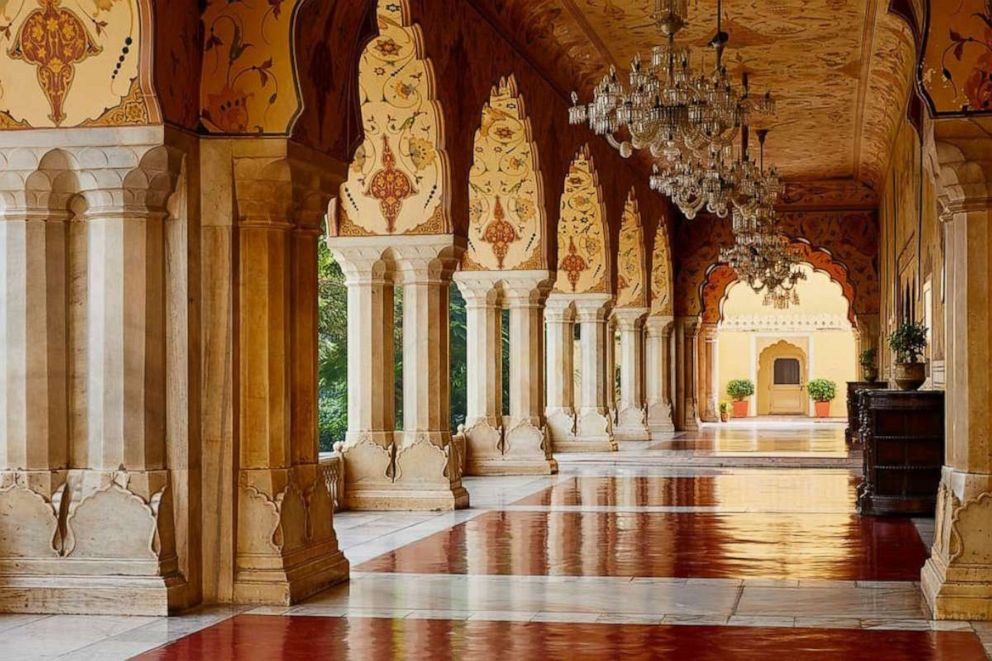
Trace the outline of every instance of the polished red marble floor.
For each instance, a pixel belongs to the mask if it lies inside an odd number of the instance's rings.
[[[854,508],[856,488],[861,479],[845,472],[821,473],[810,472],[802,473],[765,470],[756,472],[687,477],[637,476],[581,476],[564,479],[553,486],[517,501],[513,505],[553,506],[600,506],[639,507],[682,506],[743,508],[758,507],[767,511],[782,507],[790,510],[851,512]]]
[[[777,426],[763,426],[759,424],[739,423],[741,424],[705,426],[697,432],[680,434],[676,437],[652,444],[649,448],[657,450],[689,451],[699,455],[750,456],[829,456],[844,457],[848,454],[842,425],[824,424],[809,424],[797,427]]]
[[[868,518],[844,513],[779,513],[745,512],[729,514],[673,512],[594,512],[492,511],[356,566],[358,571],[499,575],[542,575],[637,577],[881,580],[917,581],[927,553],[915,527],[909,520]]]
[[[332,659],[369,661],[379,659],[512,659],[516,661],[556,659],[770,659],[782,656],[806,659],[897,659],[967,661],[986,659],[978,637],[970,632],[888,631],[827,629],[552,623],[356,618],[263,616],[241,615],[136,658],[144,660],[198,659],[256,661],[279,659]]]

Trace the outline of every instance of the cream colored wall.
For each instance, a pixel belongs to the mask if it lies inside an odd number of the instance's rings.
[[[806,267],[807,280],[798,285],[800,304],[784,310],[763,306],[762,297],[740,283],[731,286],[723,308],[723,320],[717,338],[716,382],[720,401],[731,401],[726,392],[728,381],[747,377],[758,385],[758,363],[762,350],[782,340],[800,347],[807,355],[808,378],[827,378],[837,383],[837,396],[831,405],[831,417],[843,417],[846,413],[844,403],[845,382],[857,379],[856,350],[856,335],[847,319],[848,305],[841,292],[840,286],[830,281],[828,276]],[[755,395],[750,401],[749,416],[759,413]],[[809,413],[813,413],[813,402],[808,402]]]

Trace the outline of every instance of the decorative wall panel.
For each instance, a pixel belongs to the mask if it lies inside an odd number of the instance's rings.
[[[0,5],[0,129],[9,129],[146,124],[158,120],[158,111],[150,92],[148,64],[144,62],[146,41],[150,39],[151,16],[147,3],[136,0],[5,0]]]
[[[446,157],[442,149],[443,133],[441,114],[435,96],[433,67],[424,54],[419,28],[408,26],[405,4],[397,0],[380,0],[377,13],[380,36],[372,41],[363,52],[359,69],[365,139],[352,160],[348,181],[342,187],[338,210],[337,229],[340,235],[441,234],[451,231],[446,215],[447,177]]]
[[[594,165],[587,149],[583,148],[572,162],[565,180],[564,192],[561,201],[558,229],[558,269],[555,291],[571,293],[609,293],[609,252],[606,228],[606,215]]]
[[[934,110],[939,113],[955,113],[965,111],[992,112],[992,5],[986,0],[958,0],[954,2],[938,2],[934,0],[930,13],[929,27],[922,71],[924,86],[930,98]]]
[[[631,190],[624,207],[621,223],[617,269],[617,307],[647,307],[647,293],[645,283],[645,255],[642,223],[635,192]]]
[[[469,270],[521,270],[545,268],[543,240],[545,221],[543,193],[537,168],[538,160],[523,102],[516,88],[516,83],[512,76],[493,88],[489,102],[483,107],[481,125],[475,135],[474,162],[469,174],[469,216],[468,249],[464,259],[464,269]]]
[[[654,242],[651,270],[651,315],[673,316],[672,265],[667,228],[665,222],[659,222]]]
[[[209,132],[227,134],[257,133],[262,134],[285,134],[289,133],[302,108],[295,69],[294,32],[296,12],[304,0],[270,0],[266,2],[232,2],[228,0],[207,0],[203,15],[204,36],[201,87],[201,121]]]

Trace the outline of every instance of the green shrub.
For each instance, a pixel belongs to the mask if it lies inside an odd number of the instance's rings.
[[[740,401],[754,394],[755,390],[754,383],[748,379],[737,379],[729,382],[727,386],[727,394],[736,401]]]
[[[807,383],[806,388],[811,399],[818,402],[827,402],[833,400],[836,396],[836,383],[826,379],[814,379]]]
[[[926,337],[927,328],[922,324],[911,322],[903,322],[889,335],[889,344],[891,349],[896,352],[897,362],[905,364],[918,362],[924,351],[927,342]]]
[[[873,368],[876,366],[877,350],[875,347],[871,347],[861,352],[859,360],[860,365],[864,368]]]
[[[730,402],[722,401],[719,405],[719,412],[725,414],[729,414],[732,410],[732,406]]]

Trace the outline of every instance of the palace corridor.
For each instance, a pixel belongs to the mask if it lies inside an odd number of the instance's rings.
[[[992,4],[991,0],[0,0],[0,659],[117,658],[761,658],[984,659],[992,647]]]
[[[140,617],[16,616],[0,621],[7,659],[72,651],[76,658],[104,659],[145,653],[139,659],[420,658],[614,658],[646,652],[672,658],[762,658],[793,652],[808,658],[878,659],[881,645],[892,659],[984,659],[982,645],[992,646],[992,624],[931,621],[918,585],[933,530],[932,519],[863,519],[853,512],[858,463],[845,452],[842,424],[762,421],[719,429],[706,424],[699,434],[646,444],[624,442],[611,462],[592,462],[587,455],[559,455],[560,474],[550,477],[466,478],[474,507],[450,513],[344,512],[334,518],[339,541],[352,566],[351,581],[292,607],[207,608],[169,619]],[[719,467],[742,460],[746,467]]]

